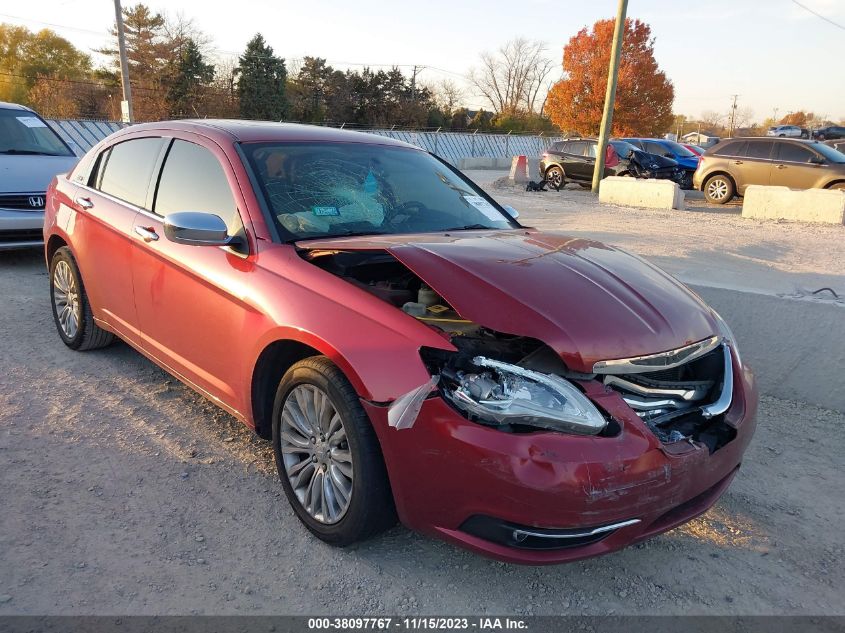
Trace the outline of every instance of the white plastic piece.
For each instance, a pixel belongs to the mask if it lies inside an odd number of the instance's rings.
[[[422,407],[423,402],[436,385],[439,380],[439,376],[432,376],[431,379],[419,387],[412,390],[394,401],[388,408],[388,424],[398,430],[411,428],[414,424]]]

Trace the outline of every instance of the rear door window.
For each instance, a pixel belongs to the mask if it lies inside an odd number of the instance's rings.
[[[790,143],[779,143],[778,148],[777,159],[784,162],[807,163],[816,155],[809,150],[796,144]]]
[[[98,188],[103,192],[142,208],[146,206],[147,194],[151,178],[161,151],[163,139],[159,137],[148,137],[121,142],[113,146],[101,160]]]
[[[668,150],[659,143],[651,142],[645,142],[644,144],[646,152],[660,156],[664,156],[668,153],[671,154]]]
[[[202,212],[216,215],[223,219],[232,234],[240,228],[240,222],[235,201],[228,183],[226,174],[216,156],[207,149],[195,143],[176,139],[168,151],[162,170],[155,199],[154,213],[164,216],[174,212],[189,211]]]
[[[596,159],[597,143],[593,142],[587,142],[586,145],[586,157]]]
[[[768,160],[771,156],[774,143],[770,141],[755,141],[748,143],[748,148],[746,154],[747,158],[762,160]]]

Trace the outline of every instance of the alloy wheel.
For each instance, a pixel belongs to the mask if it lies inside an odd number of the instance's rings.
[[[708,183],[707,190],[709,196],[715,200],[722,200],[728,195],[729,185],[726,180],[719,178],[714,178]]]
[[[560,187],[562,183],[563,177],[561,170],[554,167],[547,170],[546,178],[549,184],[550,184],[554,187]]]
[[[280,440],[285,472],[292,488],[301,505],[312,518],[324,524],[333,524],[341,520],[348,510],[352,498],[353,478],[353,464],[345,428],[342,419],[327,393],[313,384],[301,384],[294,387],[287,396],[281,411]]]
[[[73,339],[78,332],[80,320],[80,299],[75,279],[70,267],[66,261],[59,261],[53,272],[53,297],[54,307],[62,331],[68,339]]]

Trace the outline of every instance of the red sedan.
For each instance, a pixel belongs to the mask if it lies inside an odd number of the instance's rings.
[[[416,147],[378,136],[306,126],[249,122],[200,121],[135,125],[111,136],[92,149],[69,175],[54,180],[49,189],[44,233],[53,311],[59,336],[73,350],[105,347],[117,336],[272,442],[282,486],[299,518],[319,539],[342,546],[376,534],[396,522],[499,559],[523,563],[556,563],[606,553],[678,526],[708,509],[734,478],[754,429],[757,397],[751,372],[743,364],[729,329],[718,315],[678,281],[637,257],[597,242],[522,227],[512,209],[502,207],[453,167]]]

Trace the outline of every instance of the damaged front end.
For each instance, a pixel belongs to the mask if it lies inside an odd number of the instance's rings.
[[[307,260],[403,311],[439,333],[455,350],[424,347],[419,351],[432,379],[394,400],[389,407],[389,426],[398,429],[412,428],[424,401],[435,393],[468,420],[509,433],[525,433],[544,430],[573,435],[611,437],[621,432],[624,420],[609,413],[595,401],[596,386],[604,393],[615,392],[664,445],[683,441],[704,443],[711,453],[733,439],[737,431],[724,422],[733,392],[732,336],[729,332],[671,351],[641,357],[595,362],[591,374],[572,370],[554,349],[537,339],[499,332],[464,318],[450,303],[392,254],[383,250],[313,249],[302,253]]]

